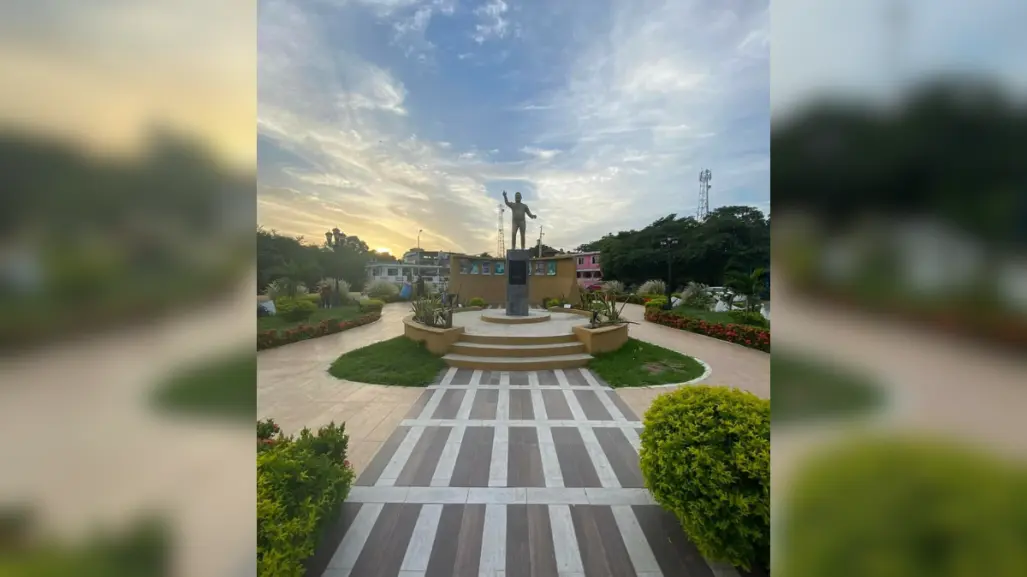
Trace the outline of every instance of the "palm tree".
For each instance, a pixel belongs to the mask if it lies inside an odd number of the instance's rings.
[[[740,294],[745,296],[746,301],[745,305],[748,312],[755,312],[759,311],[760,296],[764,288],[764,279],[767,271],[763,268],[757,268],[747,275],[739,273],[729,274],[726,284],[726,286]]]

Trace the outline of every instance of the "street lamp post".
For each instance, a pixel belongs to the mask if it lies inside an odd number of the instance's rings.
[[[673,284],[672,269],[673,253],[673,249],[679,242],[677,238],[668,236],[660,242],[661,247],[664,248],[667,255],[667,261],[668,269],[667,280],[665,288],[665,294],[667,302],[663,306],[664,311],[673,309],[672,302],[672,296],[671,298]]]

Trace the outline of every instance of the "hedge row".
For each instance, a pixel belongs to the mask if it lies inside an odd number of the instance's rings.
[[[713,323],[703,320],[684,316],[671,312],[652,307],[648,307],[645,312],[645,320],[655,323],[723,340],[770,353],[771,346],[770,331],[764,328],[738,324],[727,324]]]
[[[380,310],[370,312],[364,316],[351,320],[338,322],[330,320],[323,321],[316,325],[301,325],[293,328],[282,330],[270,330],[257,333],[257,350],[267,349],[305,340],[337,333],[371,323],[378,320],[381,315]]]
[[[272,420],[257,423],[257,524],[257,560],[259,577],[303,577],[307,571],[306,564],[314,554],[323,533],[332,524],[348,494],[355,476],[354,471],[346,459],[348,443],[345,426],[332,423],[319,429],[316,434],[305,428],[296,438],[283,435]]]

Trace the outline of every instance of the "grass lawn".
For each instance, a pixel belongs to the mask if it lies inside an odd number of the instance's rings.
[[[293,322],[287,321],[281,316],[258,317],[258,331],[266,331],[275,329],[282,330],[291,328],[302,325],[316,325],[326,320],[342,321],[349,320],[362,316],[362,313],[357,305],[345,305],[329,309],[318,309],[306,320]]]
[[[772,391],[771,402],[772,418],[775,423],[784,423],[845,416],[870,412],[880,407],[884,402],[884,393],[868,377],[806,358],[775,353],[771,365]]]
[[[588,367],[613,387],[629,387],[683,383],[699,377],[705,372],[703,366],[694,359],[676,352],[629,337],[628,342],[620,349],[614,352],[597,354]]]
[[[427,386],[432,382],[441,370],[447,367],[444,361],[427,350],[424,346],[403,336],[395,338],[377,343],[343,354],[329,367],[329,373],[337,378],[372,384],[407,386]]]
[[[252,352],[246,352],[209,361],[177,375],[157,390],[155,401],[159,407],[173,411],[249,422],[253,420],[256,404],[256,360]]]

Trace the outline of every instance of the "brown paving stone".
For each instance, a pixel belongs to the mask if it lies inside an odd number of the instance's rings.
[[[593,488],[602,486],[580,433],[576,427],[553,427],[551,430],[565,487],[574,488]]]
[[[532,405],[531,395],[529,390],[509,390],[509,419],[534,419],[533,404]]]
[[[488,487],[491,459],[495,429],[492,427],[468,426],[465,431],[449,486],[454,487]]]
[[[509,432],[508,473],[507,487],[545,487],[545,480],[542,468],[541,455],[538,440],[537,429],[533,427],[510,427]]]
[[[573,390],[572,392],[576,397],[587,420],[612,420],[612,417],[600,400],[598,396],[603,391],[593,390]]]
[[[574,419],[571,412],[565,396],[563,390],[547,389],[540,392],[542,396],[548,419],[555,420]]]

